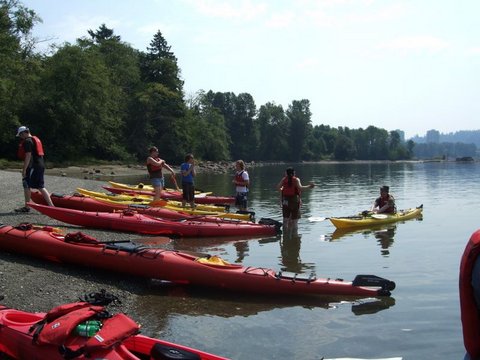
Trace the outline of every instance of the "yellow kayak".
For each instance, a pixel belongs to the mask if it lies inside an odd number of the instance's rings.
[[[103,197],[89,196],[89,197],[101,202],[109,204],[134,205],[145,205],[155,207],[163,207],[171,210],[189,214],[194,215],[200,215],[213,216],[223,218],[239,220],[247,221],[251,221],[253,214],[249,213],[239,213],[217,212],[201,210],[193,209],[189,208],[188,206],[184,208],[176,206],[168,205],[168,202],[164,200],[161,200],[155,203],[147,202],[146,203],[130,201],[117,201]]]
[[[334,217],[328,218],[336,228],[341,229],[356,227],[365,227],[374,226],[382,224],[392,223],[405,220],[416,218],[422,215],[423,205],[420,205],[419,207],[403,210],[401,210],[394,214],[370,214],[366,216],[360,215],[353,216],[347,217]]]
[[[108,181],[111,186],[115,188],[134,190],[145,190],[154,191],[153,186],[146,184],[140,183],[136,185],[132,185],[126,184],[110,181]],[[210,195],[213,193],[211,192],[205,192],[195,191],[195,196],[205,196]],[[181,195],[181,191],[179,191],[175,189],[166,188],[163,190],[170,192],[179,192]]]
[[[103,198],[115,201],[120,201],[131,202],[136,204],[149,205],[155,206],[155,204],[151,204],[153,197],[146,195],[135,195],[135,196],[124,194],[108,194],[89,190],[81,188],[77,188],[77,192],[83,195],[90,197],[99,198]],[[202,204],[196,204],[195,209],[200,210],[215,212],[226,212],[226,208],[223,206],[210,205]],[[161,204],[178,207],[180,207],[183,209],[181,202],[171,200],[162,200],[160,203]]]

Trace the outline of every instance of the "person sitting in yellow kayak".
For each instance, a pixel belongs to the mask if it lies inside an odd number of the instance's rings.
[[[381,213],[388,214],[393,214],[397,211],[393,195],[389,194],[389,186],[382,186],[380,189],[380,196],[375,200],[373,206],[372,204],[371,212],[381,214]]]

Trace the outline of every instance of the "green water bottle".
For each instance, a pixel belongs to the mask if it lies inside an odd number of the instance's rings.
[[[76,326],[75,331],[77,335],[84,337],[90,337],[94,335],[100,330],[101,326],[102,325],[100,321],[96,320],[90,320],[92,321],[87,321]]]

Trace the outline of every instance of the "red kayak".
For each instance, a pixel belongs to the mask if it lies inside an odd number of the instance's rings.
[[[215,205],[233,204],[235,201],[235,197],[219,196],[208,195],[204,196],[195,196],[195,203],[202,204],[217,204]],[[126,194],[134,196],[137,195],[141,195],[154,196],[154,191],[146,190],[141,190],[125,189],[106,186],[103,186],[104,189],[112,193],[117,194]],[[162,198],[168,200],[173,200],[182,201],[182,193],[164,191],[162,194]]]
[[[208,222],[196,220],[187,220],[177,221],[158,218],[147,215],[141,214],[131,210],[124,210],[120,212],[109,213],[105,212],[89,212],[65,208],[41,205],[30,202],[27,204],[32,208],[52,218],[66,223],[80,226],[105,229],[117,231],[124,231],[155,235],[172,235],[182,237],[204,237],[227,236],[273,236],[280,232],[280,226],[261,224],[246,222],[228,222],[220,220],[216,222]]]
[[[107,318],[100,315],[105,313],[105,307],[100,305],[93,305],[87,302],[78,302],[59,306],[46,313],[32,313],[13,309],[0,305],[0,352],[5,354],[15,359],[40,359],[57,360],[68,359],[137,360],[142,359],[181,359],[225,360],[225,358],[188,347],[149,337],[138,335],[140,327],[137,323],[124,314],[120,313]]]
[[[186,213],[172,210],[161,207],[154,207],[147,205],[136,205],[116,204],[112,202],[104,202],[98,199],[91,198],[80,194],[69,195],[51,194],[51,200],[56,207],[60,207],[86,211],[101,212],[108,212],[121,211],[127,209],[131,209],[143,214],[166,219],[185,220],[195,219],[210,222],[218,222],[219,218],[217,217],[198,215],[193,215]],[[47,205],[46,201],[41,193],[34,190],[31,194],[32,201],[38,204]],[[223,221],[235,221],[226,219]]]
[[[480,254],[480,230],[477,230],[471,237],[465,248],[461,261],[460,268],[459,288],[462,328],[465,348],[472,359],[480,358],[480,313],[479,308],[480,304],[476,305],[474,294],[474,290],[472,284],[472,272],[476,262]]]
[[[313,274],[307,277],[299,275],[285,276],[269,268],[253,267],[227,263],[217,256],[205,256],[199,257],[177,251],[139,246],[132,243],[102,243],[94,238],[80,232],[64,235],[56,233],[51,227],[38,228],[29,224],[23,224],[15,227],[11,226],[0,227],[0,250],[24,254],[62,263],[73,263],[92,268],[101,268],[143,277],[165,280],[180,284],[223,289],[240,292],[274,295],[304,296],[309,295],[339,295],[365,297],[390,296],[390,291],[396,287],[394,282],[372,275],[359,275],[351,282],[340,279],[318,278]]]

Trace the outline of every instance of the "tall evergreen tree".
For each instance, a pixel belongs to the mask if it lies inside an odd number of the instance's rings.
[[[147,53],[140,53],[140,66],[143,85],[136,94],[134,103],[132,107],[132,114],[128,128],[130,129],[129,140],[133,147],[132,149],[139,157],[144,156],[148,147],[155,144],[159,147],[160,152],[167,160],[172,161],[182,159],[187,147],[186,139],[182,134],[187,125],[186,108],[183,98],[183,82],[180,78],[180,71],[177,60],[160,31],[158,31],[151,42]]]
[[[150,43],[150,47],[147,48],[148,52],[141,57],[141,63],[142,77],[145,82],[149,82],[160,83],[165,86],[170,90],[183,95],[183,82],[177,60],[166,40],[163,36],[160,29],[154,36],[152,41]]]
[[[118,42],[121,40],[120,36],[114,35],[114,30],[112,29],[107,28],[105,24],[102,24],[97,31],[89,30],[87,31],[90,36],[95,43],[99,44],[105,41],[112,40]]]

